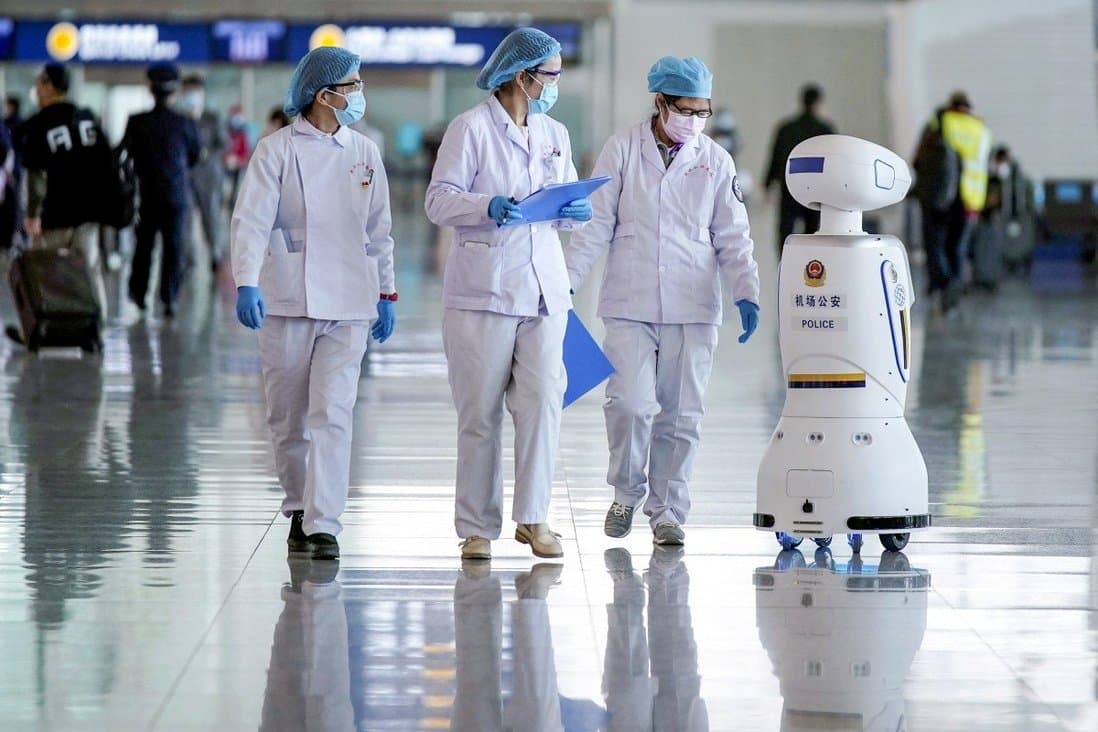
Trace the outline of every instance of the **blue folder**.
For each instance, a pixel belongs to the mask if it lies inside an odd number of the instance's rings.
[[[518,202],[523,218],[503,224],[504,228],[560,219],[560,209],[574,200],[585,198],[612,179],[604,176],[574,182],[548,185]]]
[[[563,347],[563,358],[567,375],[567,384],[563,407],[567,407],[608,378],[614,371],[613,366],[574,311],[569,311],[567,326]]]

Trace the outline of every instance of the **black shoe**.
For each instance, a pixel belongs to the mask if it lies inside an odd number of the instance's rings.
[[[9,340],[20,345],[26,345],[21,331],[17,326],[9,325],[5,329],[5,334]]]
[[[293,511],[290,517],[291,521],[289,535],[287,539],[288,548],[290,552],[309,552],[313,548],[304,532],[302,527],[303,517],[303,511]]]
[[[340,551],[338,543],[335,536],[325,533],[319,533],[308,536],[308,540],[312,546],[312,556],[314,560],[338,560],[340,557]]]

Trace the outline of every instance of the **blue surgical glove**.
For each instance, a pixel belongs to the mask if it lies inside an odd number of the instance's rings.
[[[266,306],[259,288],[254,286],[240,286],[238,290],[238,296],[236,311],[239,322],[246,327],[257,330],[261,328],[262,321],[266,316]]]
[[[371,333],[374,339],[380,343],[384,342],[391,336],[395,326],[395,316],[394,303],[389,300],[380,300],[377,307],[378,313],[378,317],[372,328]]]
[[[757,328],[759,321],[759,306],[753,302],[743,299],[735,303],[740,312],[741,322],[744,332],[740,335],[738,339],[740,343],[746,343]]]
[[[490,200],[488,211],[488,215],[500,226],[513,221],[522,220],[523,216],[517,203],[514,199],[503,196],[496,196]]]
[[[586,198],[581,198],[573,201],[561,208],[559,214],[561,218],[567,219],[571,219],[582,222],[590,221],[594,215],[590,201]]]

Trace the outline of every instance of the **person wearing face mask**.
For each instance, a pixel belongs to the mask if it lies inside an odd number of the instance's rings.
[[[577,180],[567,128],[547,115],[556,99],[562,68],[560,43],[540,30],[524,27],[508,35],[490,57],[476,81],[479,88],[492,92],[486,100],[450,123],[441,143],[424,204],[430,221],[455,229],[445,271],[443,337],[452,394],[459,417],[455,525],[465,559],[490,559],[490,541],[499,537],[502,529],[503,466],[502,439],[504,405],[511,413],[515,428],[515,483],[512,519],[518,524],[514,537],[540,557],[562,557],[561,537],[550,530],[547,520],[566,379],[562,360],[563,340],[571,299],[558,229],[572,229],[591,218],[591,204],[584,198],[562,207],[556,222],[523,225],[519,201],[547,185]]]
[[[608,481],[615,493],[603,527],[608,537],[621,538],[630,532],[634,512],[643,500],[656,545],[681,545],[690,505],[688,484],[698,443],[704,398],[722,319],[722,296],[735,303],[743,330],[738,342],[747,342],[759,322],[759,281],[745,203],[732,157],[702,131],[711,112],[712,74],[698,58],[663,57],[653,65],[648,75],[648,91],[655,94],[656,114],[610,138],[601,152],[592,175],[613,178],[591,196],[595,216],[589,225],[572,236],[565,253],[572,288],[578,292],[602,252],[609,251],[601,288],[599,314],[606,324],[605,352],[616,370],[608,382],[604,409],[610,450]]]
[[[215,112],[206,108],[205,82],[201,76],[193,75],[183,79],[179,107],[181,113],[193,119],[198,131],[201,148],[201,157],[191,171],[191,191],[210,252],[210,265],[214,273],[218,272],[224,252],[222,229],[223,190],[226,176],[223,158],[228,145],[227,132],[220,116]]]
[[[277,470],[284,495],[281,511],[291,520],[287,543],[291,552],[309,552],[314,559],[336,559],[341,555],[337,537],[349,487],[353,416],[361,364],[370,336],[382,343],[391,336],[395,323],[395,285],[389,187],[379,151],[372,142],[349,127],[364,115],[366,106],[358,56],[342,48],[324,47],[311,51],[299,63],[291,79],[285,111],[295,122],[260,140],[244,177],[230,227],[233,274],[238,288],[237,317],[244,326],[259,331],[259,349]]]

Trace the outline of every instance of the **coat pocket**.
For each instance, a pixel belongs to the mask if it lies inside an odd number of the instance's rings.
[[[636,225],[631,222],[617,224],[608,254],[601,293],[601,300],[605,302],[618,302],[628,300],[632,290],[637,284],[634,280],[637,252]]]
[[[304,268],[305,258],[304,251],[282,252],[273,246],[269,251],[261,271],[260,286],[266,298],[272,305],[291,306],[304,306]]]
[[[501,295],[501,284],[504,247],[500,246],[492,246],[490,241],[472,239],[460,242],[453,250],[448,261],[446,277],[450,285],[449,290],[458,297],[495,297]]]
[[[290,228],[288,229],[282,229],[282,238],[286,248],[286,252],[290,254],[300,253],[304,251],[306,236],[306,230],[303,228]]]

